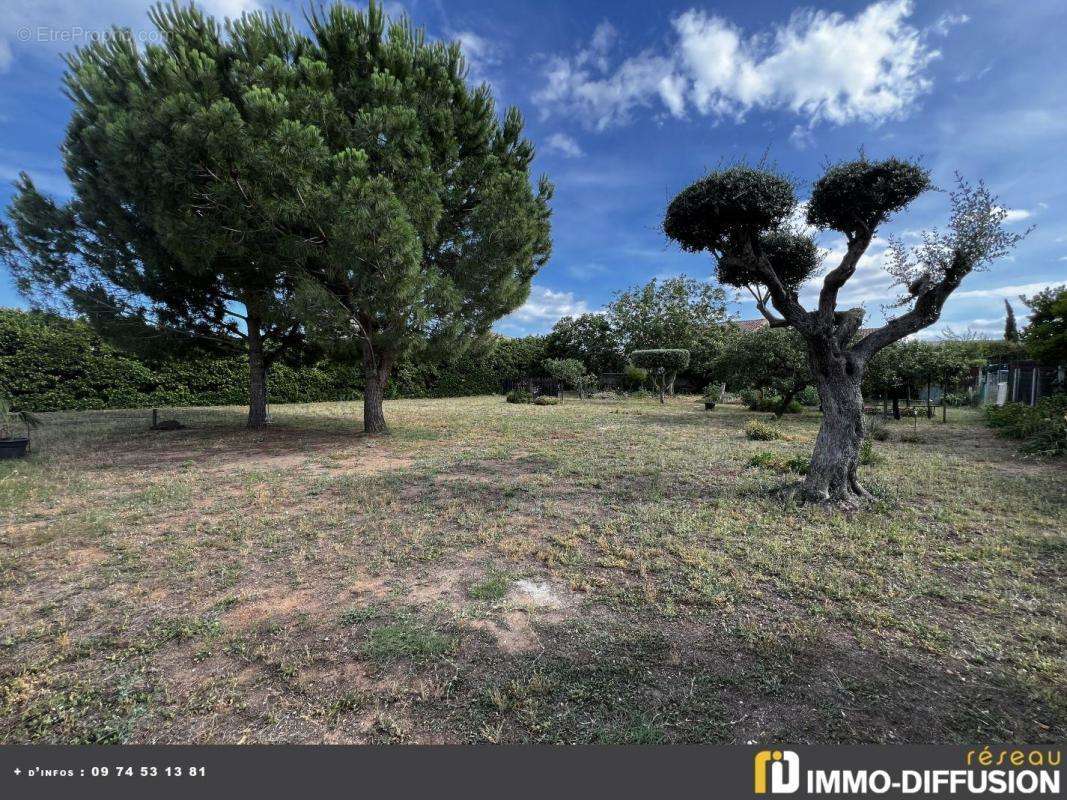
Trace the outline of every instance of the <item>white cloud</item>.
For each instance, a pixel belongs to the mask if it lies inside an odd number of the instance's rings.
[[[945,13],[929,28],[932,32],[942,36],[947,36],[952,28],[966,23],[970,21],[970,17],[964,13],[952,14],[954,13]]]
[[[486,81],[488,70],[500,63],[500,49],[495,43],[471,31],[449,31],[448,38],[459,42],[467,62],[471,79],[478,83]]]
[[[576,140],[572,137],[563,133],[554,133],[547,138],[545,148],[546,152],[554,152],[566,158],[577,158],[581,157],[585,154]]]
[[[1013,298],[1022,295],[1033,295],[1047,288],[1061,284],[1064,281],[1044,281],[1025,284],[986,288],[963,291],[956,291],[951,297],[957,299]]]
[[[1032,212],[1025,209],[1006,209],[1005,223],[1010,224],[1023,221],[1032,216]]]
[[[546,73],[547,85],[534,94],[534,101],[544,110],[551,108],[572,110],[588,125],[599,130],[628,121],[632,110],[638,106],[648,106],[657,95],[672,112],[683,113],[685,102],[682,88],[673,72],[673,64],[669,59],[646,53],[624,62],[614,74],[594,79],[592,70],[600,71],[601,56],[591,50],[583,50],[574,59],[560,58],[553,59]]]
[[[151,4],[141,0],[108,0],[92,3],[81,0],[5,0],[0,5],[0,72],[8,71],[16,56],[35,53],[51,58],[56,51],[70,51],[108,34],[113,26],[130,28],[138,42],[148,43],[156,40],[157,35],[146,14]],[[244,12],[262,7],[257,0],[199,0],[198,5],[208,13],[220,17],[238,17]]]
[[[896,299],[892,276],[886,270],[887,240],[876,237],[858,263],[856,271],[839,292],[838,299],[840,307],[871,304],[887,304]],[[818,274],[807,281],[801,289],[800,300],[810,308],[816,304],[823,282],[823,274]],[[838,266],[846,252],[846,246],[843,239],[838,238],[824,253],[823,272]]]
[[[810,127],[801,125],[795,125],[788,139],[798,150],[805,150],[815,145],[814,135]]]
[[[565,316],[576,316],[590,311],[585,301],[577,299],[571,291],[555,291],[546,287],[535,285],[531,289],[530,297],[525,304],[501,320],[498,324],[502,329],[511,329],[528,331],[547,330],[559,319]]]
[[[673,35],[667,56],[648,50],[625,59],[612,71],[609,57],[618,39],[613,28],[598,27],[589,47],[570,57],[553,57],[546,70],[546,84],[533,98],[546,115],[558,111],[577,115],[589,128],[602,129],[627,122],[636,108],[662,106],[670,116],[683,117],[691,110],[708,117],[741,119],[752,109],[784,109],[805,118],[810,125],[823,121],[834,124],[862,121],[876,123],[906,115],[932,84],[924,70],[940,53],[929,45],[929,34],[906,23],[913,9],[910,0],[881,0],[852,16],[821,11],[798,11],[771,32],[748,36],[725,18],[693,8],[672,19]],[[951,25],[938,23],[946,33]]]

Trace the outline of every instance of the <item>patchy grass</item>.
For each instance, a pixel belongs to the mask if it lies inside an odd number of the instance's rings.
[[[890,422],[865,459],[862,477],[879,501],[851,515],[783,503],[773,493],[809,455],[820,418],[809,411],[777,422],[780,440],[749,441],[745,425],[762,416],[722,403],[709,415],[692,399],[569,402],[549,408],[489,398],[387,402],[393,437],[363,438],[356,403],[274,407],[270,431],[247,432],[238,408],[177,410],[186,431],[149,432],[149,412],[46,414],[31,459],[0,464],[0,742],[364,742],[865,742],[1061,741],[1066,734],[1067,493],[1061,464],[1022,459],[968,410],[950,410],[950,422]]]

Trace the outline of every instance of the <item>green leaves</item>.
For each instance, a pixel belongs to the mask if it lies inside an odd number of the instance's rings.
[[[690,357],[690,351],[683,349],[648,349],[632,351],[629,356],[632,364],[652,372],[661,370],[666,373],[670,374],[682,371],[689,365]]]
[[[877,161],[870,161],[863,157],[857,160],[834,165],[815,183],[808,206],[807,222],[816,227],[835,230],[851,236],[861,233],[869,234],[891,214],[903,208],[931,187],[929,171],[914,162],[893,158]]]
[[[789,217],[797,202],[794,187],[790,180],[769,170],[745,165],[737,165],[713,172],[679,193],[668,207],[664,225],[665,234],[691,252],[723,250],[741,237],[753,237],[778,227]]]

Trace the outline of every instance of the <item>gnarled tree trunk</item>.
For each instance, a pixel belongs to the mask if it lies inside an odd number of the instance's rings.
[[[246,304],[247,310],[247,344],[248,348],[250,397],[247,425],[248,429],[261,429],[266,427],[269,421],[267,403],[267,366],[262,334],[262,316],[258,306],[253,302]]]
[[[861,388],[863,369],[852,354],[829,343],[809,343],[809,358],[820,396],[824,417],[816,441],[809,471],[801,489],[804,499],[817,502],[848,503],[871,497],[860,484],[857,475],[861,446],[864,434],[862,413],[863,407]]]
[[[383,407],[384,390],[389,378],[389,362],[381,357],[376,358],[370,347],[364,347],[363,362],[365,378],[364,399],[364,432],[371,434],[388,434],[389,431],[384,418]]]

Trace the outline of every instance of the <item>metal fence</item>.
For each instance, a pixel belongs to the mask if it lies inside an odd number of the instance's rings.
[[[1010,402],[1024,403],[1033,406],[1043,397],[1063,389],[1066,375],[1064,366],[1054,367],[1042,366],[1031,360],[998,364],[989,364],[979,370],[974,387],[975,397],[980,405],[1003,405]]]
[[[501,383],[501,394],[507,394],[516,389],[525,389],[535,396],[546,395],[557,395],[561,388],[559,382],[551,378],[533,377],[525,377],[516,379],[504,379]]]

